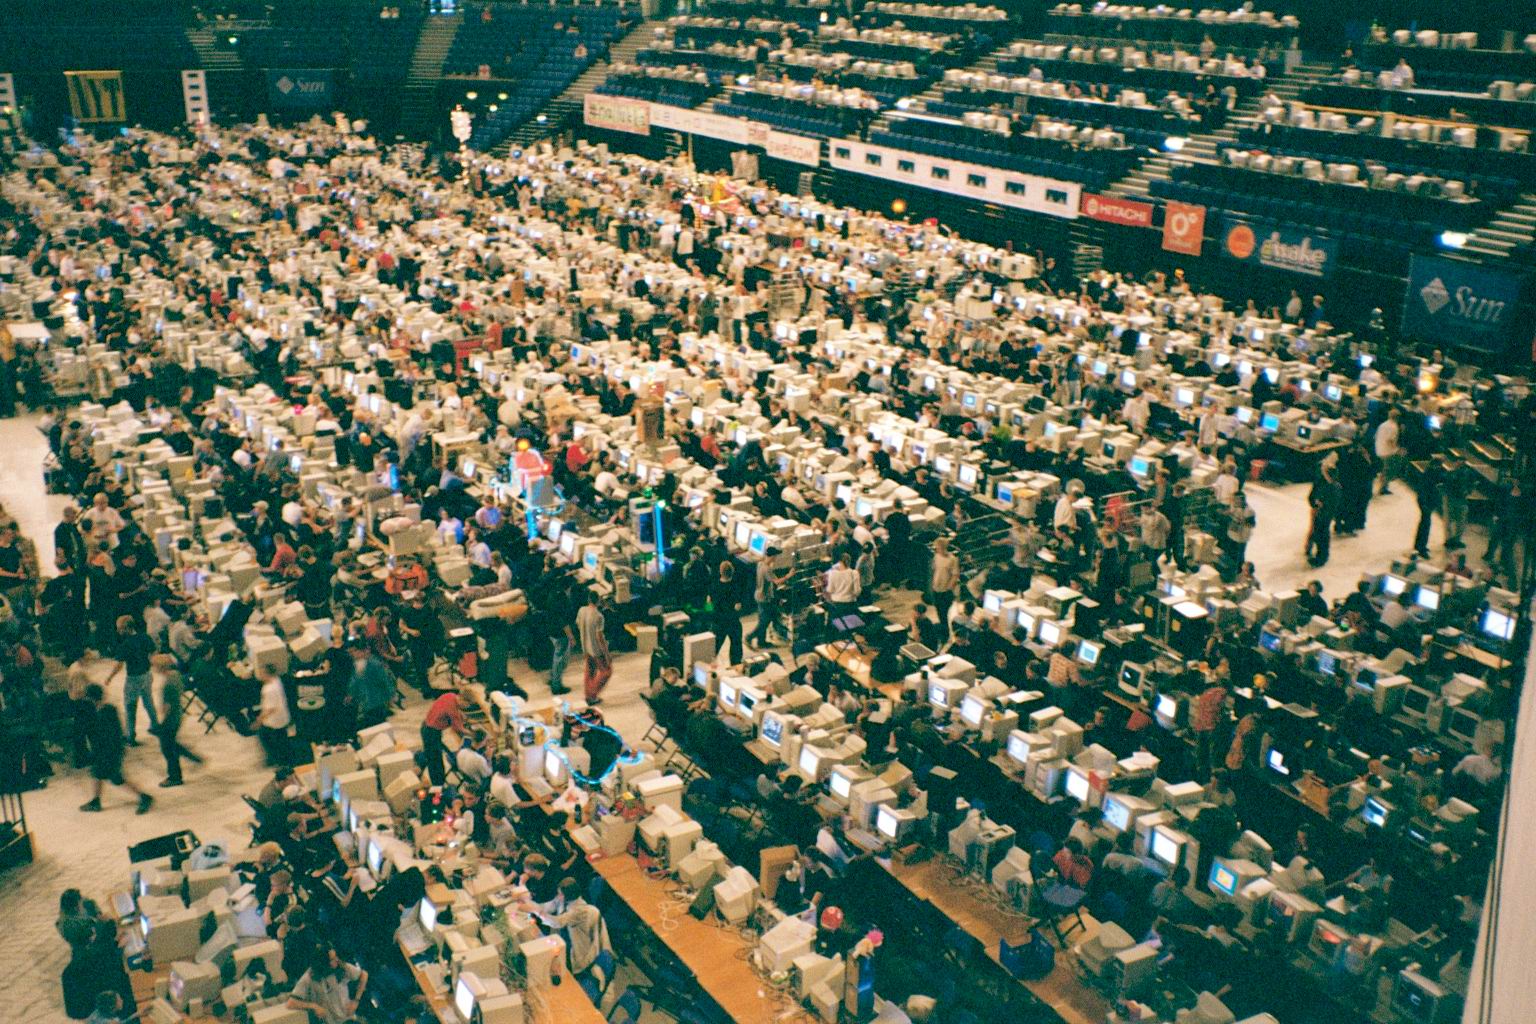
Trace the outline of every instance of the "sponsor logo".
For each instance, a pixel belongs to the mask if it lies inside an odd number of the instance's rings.
[[[275,83],[277,89],[285,95],[291,92],[295,88],[295,84],[288,76],[284,75]]]
[[[1450,300],[1450,294],[1440,277],[1437,276],[1420,290],[1420,294],[1425,307],[1431,315],[1437,314]]]
[[[1229,253],[1236,258],[1245,260],[1252,256],[1256,246],[1256,238],[1251,228],[1244,224],[1240,224],[1233,227],[1228,233],[1226,240],[1226,245]]]
[[[1135,201],[1087,193],[1082,198],[1082,213],[1090,218],[1128,226],[1151,227],[1154,209],[1151,205]]]

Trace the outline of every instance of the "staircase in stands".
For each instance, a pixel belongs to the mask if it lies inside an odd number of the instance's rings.
[[[451,15],[430,15],[425,21],[414,51],[402,94],[401,133],[408,138],[422,138],[432,136],[444,61],[452,47],[464,17],[461,12]]]
[[[1471,233],[1461,251],[1489,260],[1502,260],[1512,257],[1528,258],[1536,241],[1536,193],[1522,193],[1516,202],[1499,210],[1488,222]]]
[[[214,30],[203,27],[195,29],[188,29],[184,32],[188,42],[196,53],[201,68],[210,72],[239,70],[242,66],[238,56],[233,50],[219,48],[216,44],[216,34]]]
[[[494,152],[505,155],[514,148],[522,148],[540,140],[560,133],[570,127],[582,123],[585,97],[603,83],[615,63],[632,63],[639,51],[646,48],[653,38],[653,23],[642,20],[630,33],[610,46],[607,61],[595,61],[561,93],[553,98],[531,119],[523,124],[495,148]]]
[[[1257,122],[1263,96],[1257,95],[1240,101],[1230,113],[1224,126],[1213,131],[1186,136],[1179,152],[1145,158],[1124,177],[1108,187],[1107,193],[1134,199],[1143,200],[1150,196],[1151,181],[1171,179],[1173,167],[1179,163],[1215,163],[1219,161],[1219,146],[1236,142],[1240,130]],[[1285,102],[1298,99],[1304,90],[1327,80],[1331,73],[1327,65],[1300,63],[1290,70],[1267,80],[1265,90]]]

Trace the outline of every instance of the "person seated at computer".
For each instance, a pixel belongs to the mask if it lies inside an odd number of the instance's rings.
[[[1113,887],[1117,878],[1131,886],[1139,884],[1153,884],[1153,880],[1161,877],[1159,871],[1146,859],[1135,854],[1135,832],[1128,829],[1117,834],[1111,850],[1105,856],[1100,866],[1101,876],[1108,875],[1114,878],[1102,879]]]
[[[1198,908],[1185,892],[1190,878],[1188,869],[1182,866],[1174,869],[1171,875],[1163,879],[1154,886],[1149,898],[1149,905],[1159,916],[1171,925],[1192,924],[1202,917]]]
[[[1297,604],[1299,609],[1303,614],[1303,622],[1308,621],[1311,617],[1318,616],[1325,618],[1330,618],[1330,611],[1326,600],[1323,595],[1323,587],[1321,581],[1313,580],[1308,583],[1303,593],[1299,595]]]
[[[1061,881],[1078,889],[1087,890],[1093,880],[1094,866],[1092,859],[1088,855],[1083,843],[1076,835],[1069,835],[1063,845],[1052,858],[1052,863]]]
[[[1411,620],[1410,610],[1412,606],[1413,595],[1406,587],[1404,592],[1398,595],[1395,601],[1390,601],[1382,608],[1378,621],[1381,629],[1394,639]]]
[[[946,639],[946,626],[941,623],[935,610],[920,601],[914,606],[908,632],[909,641],[920,644],[936,652],[942,648]]]
[[[323,1024],[342,1024],[356,1017],[368,985],[369,973],[356,964],[345,961],[333,946],[326,946],[318,952],[315,964],[298,979],[287,1002],[288,1008],[308,1011]]]
[[[1502,757],[1486,738],[1479,738],[1474,745],[1474,750],[1462,758],[1451,771],[1452,791],[1463,794],[1474,803],[1480,803],[1497,790],[1503,773]]]
[[[565,938],[567,966],[573,975],[579,976],[590,970],[602,953],[612,951],[607,928],[600,911],[585,900],[580,885],[574,878],[566,877],[558,885],[558,910],[540,915],[542,922]]]
[[[490,745],[484,730],[475,729],[464,741],[454,755],[455,767],[470,787],[478,790],[487,784],[493,775],[492,764],[484,752]]]
[[[269,936],[275,936],[277,927],[282,923],[286,916],[297,904],[297,897],[294,889],[292,873],[286,869],[278,869],[271,874],[268,894],[261,904],[261,916]]]
[[[813,652],[807,655],[801,666],[790,672],[790,681],[793,686],[807,685],[813,688],[824,697],[828,696],[836,683],[837,669],[824,661],[821,656]]]
[[[517,878],[517,883],[528,891],[528,904],[537,907],[553,907],[558,895],[559,878],[552,873],[549,859],[541,853],[533,852],[526,855],[522,862],[522,872]]]

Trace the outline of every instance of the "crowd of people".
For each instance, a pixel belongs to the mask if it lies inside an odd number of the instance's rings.
[[[1011,686],[1042,689],[1114,751],[1158,743],[1147,716],[1105,710],[1064,653],[1041,658],[984,626],[978,603],[985,588],[1026,589],[1043,550],[1103,604],[1108,625],[1132,615],[1132,566],[1189,565],[1183,536],[1197,525],[1218,535],[1224,579],[1258,588],[1246,550],[1257,523],[1244,494],[1257,446],[1218,433],[1212,409],[1186,421],[1154,386],[1128,392],[1082,371],[1080,347],[1116,344],[1111,319],[1128,315],[1195,331],[1200,303],[1179,274],[1135,280],[1100,271],[1080,280],[1041,253],[1023,287],[1084,312],[1075,322],[1022,310],[968,326],[948,301],[984,275],[935,231],[848,212],[792,215],[770,191],[738,188],[729,204],[700,198],[714,183],[685,166],[580,154],[513,164],[378,144],[349,128],[301,129],[211,129],[181,138],[138,132],[7,158],[0,203],[1,278],[71,324],[75,339],[117,354],[125,376],[113,393],[214,487],[268,582],[335,624],[328,651],[287,673],[237,670],[250,603],[241,600],[216,622],[136,513],[132,488],[96,455],[86,422],[40,380],[15,389],[44,415],[53,487],[70,495],[46,580],[20,557],[14,530],[0,526],[5,701],[11,727],[31,740],[7,751],[43,778],[50,665],[64,684],[68,752],[95,780],[85,811],[99,811],[106,782],[129,789],[143,814],[154,797],[123,773],[124,747],[138,744],[141,704],[175,787],[198,754],[178,737],[188,694],[259,743],[280,774],[260,799],[262,855],[251,875],[294,964],[295,1003],[336,1024],[376,991],[364,962],[423,882],[407,873],[361,902],[346,898],[358,870],[331,843],[324,813],[284,775],[306,738],[345,739],[393,713],[402,682],[435,697],[422,723],[422,769],[445,789],[453,826],[476,838],[555,915],[580,907],[581,864],[557,819],[519,815],[505,758],[432,685],[437,663],[453,654],[442,620],[465,596],[433,578],[420,558],[400,557],[382,582],[358,570],[360,506],[327,507],[302,489],[286,449],[261,447],[215,397],[218,373],[182,360],[175,334],[204,331],[335,443],[336,460],[421,503],[422,518],[466,548],[473,592],[523,590],[519,615],[480,620],[478,678],[489,690],[524,691],[512,668],[522,661],[558,695],[579,647],[587,708],[564,725],[603,764],[618,754],[600,711],[620,616],[526,530],[526,517],[491,494],[481,497],[429,440],[433,430],[466,430],[499,455],[539,451],[563,500],[599,522],[628,527],[631,472],[552,410],[592,399],[610,417],[632,413],[638,399],[626,383],[567,357],[568,342],[626,340],[641,354],[714,379],[745,416],[764,416],[852,459],[856,473],[906,484],[944,514],[940,534],[957,535],[980,510],[954,480],[898,459],[858,426],[812,404],[794,407],[741,369],[694,366],[681,338],[713,332],[816,375],[839,369],[817,345],[772,329],[770,273],[749,256],[748,235],[797,261],[859,266],[859,246],[880,247],[931,269],[920,296],[812,286],[788,315],[841,319],[848,330],[970,372],[1006,378],[1113,425],[1187,441],[1220,465],[1211,502],[1198,505],[1174,461],[1151,478],[1134,526],[1085,510],[1077,499],[1136,488],[1123,471],[1097,480],[1079,451],[1061,453],[964,408],[955,393],[921,394],[902,359],[885,374],[861,369],[847,385],[1016,469],[1050,472],[1063,481],[1062,498],[1012,527],[1011,558],[975,567],[898,511],[875,525],[784,471],[760,443],[680,420],[667,425],[684,458],[750,494],[760,514],[789,516],[819,532],[831,568],[799,581],[768,551],[750,575],[716,532],[692,515],[671,524],[673,560],[650,594],[702,617],[733,659],[773,642],[776,625],[819,605],[829,620],[891,589],[921,591],[910,635],[984,666]],[[1416,409],[1414,363],[1387,358],[1363,367],[1357,340],[1319,334],[1305,351],[1278,340],[1274,353],[1395,394],[1351,426],[1355,443],[1318,472],[1307,558],[1325,563],[1332,534],[1364,530],[1373,483],[1411,477],[1423,519],[1414,547],[1426,556],[1430,519],[1445,517],[1448,570],[1514,582],[1531,510],[1520,478],[1497,498],[1489,569],[1454,553],[1464,540],[1467,473]],[[1368,731],[1369,719],[1343,690],[1264,672],[1238,638],[1216,635],[1181,683],[1198,694],[1199,777],[1253,770],[1251,708],[1232,693],[1240,682]],[[845,709],[878,751],[893,746],[932,762],[943,737],[915,703],[885,720],[870,695],[842,685],[826,663],[792,650],[793,673]],[[287,319],[297,305],[312,308],[301,335],[359,345],[401,415],[388,419],[312,371]],[[483,385],[451,348],[475,337],[560,380],[533,404]],[[651,695],[658,717],[726,760],[731,743],[707,709],[692,706],[674,666],[656,658]],[[1367,651],[1406,642],[1404,623],[1349,594],[1330,604],[1317,586],[1308,599]],[[109,991],[88,903],[70,897],[59,926],[97,989]],[[1438,784],[1487,804],[1499,779],[1482,763],[1455,765]],[[300,736],[294,689],[300,674],[324,687],[326,716],[311,736]],[[1483,394],[1478,429],[1526,431],[1531,409]],[[1077,841],[1056,865],[1067,879],[1106,867],[1114,854]],[[770,777],[761,787],[802,810],[783,814],[786,836],[805,841],[804,795]],[[1172,352],[1180,373],[1235,387],[1237,370]],[[1252,405],[1272,399],[1319,415],[1293,383],[1274,389],[1258,374]],[[123,714],[105,696],[121,671]],[[653,490],[665,502],[679,485],[670,473]],[[464,736],[449,765],[442,730]],[[588,302],[595,287],[623,301]],[[842,240],[841,254],[806,241]]]

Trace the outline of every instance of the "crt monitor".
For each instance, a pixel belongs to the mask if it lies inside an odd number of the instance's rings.
[[[1429,708],[1434,696],[1431,691],[1415,686],[1409,686],[1404,693],[1401,706],[1404,713],[1416,717],[1422,717],[1428,714]]]
[[[960,707],[960,714],[963,721],[973,727],[980,727],[987,707],[982,699],[974,695],[968,695],[962,699]]]
[[[816,748],[808,745],[802,747],[797,767],[803,776],[814,781],[819,780],[823,761],[821,754]]]
[[[469,971],[460,974],[454,990],[454,1007],[463,1022],[473,1022],[478,997],[483,989],[477,976]]]
[[[1225,895],[1229,897],[1235,897],[1237,892],[1239,880],[1237,874],[1225,863],[1220,858],[1213,861],[1208,880],[1208,885],[1211,890]]]
[[[1149,850],[1153,858],[1172,868],[1179,866],[1181,859],[1185,840],[1180,834],[1159,824],[1154,829],[1150,837]]]
[[[1323,649],[1316,652],[1314,662],[1317,673],[1321,676],[1331,679],[1337,672],[1339,661],[1337,654],[1331,650]]]
[[[762,722],[760,736],[764,743],[773,748],[778,748],[782,742],[784,726],[784,719],[778,714],[772,711],[765,713]]]
[[[1290,777],[1293,773],[1289,758],[1285,751],[1278,747],[1273,746],[1265,751],[1264,764],[1269,771],[1284,777]]]
[[[881,805],[877,811],[875,823],[877,833],[886,838],[893,840],[899,838],[902,824],[902,819],[895,809],[888,805]]]
[[[1148,475],[1150,468],[1148,460],[1142,456],[1136,455],[1130,459],[1128,467],[1129,471],[1133,476],[1144,477]]]
[[[1418,606],[1428,611],[1438,611],[1440,602],[1440,594],[1438,590],[1425,585],[1420,585],[1415,592],[1414,603]]]
[[[1040,643],[1048,647],[1055,647],[1059,645],[1062,637],[1062,628],[1060,623],[1054,620],[1048,620],[1042,619],[1038,625],[1038,636]]]
[[[547,748],[544,753],[543,764],[543,771],[547,780],[553,785],[563,782],[566,769],[566,764],[557,750]]]
[[[1025,735],[1016,732],[1010,735],[1007,745],[1007,752],[1010,759],[1021,765],[1025,764],[1030,753],[1030,745]]]
[[[377,880],[382,873],[383,859],[383,848],[379,840],[370,838],[366,843],[365,861],[368,870]]]
[[[1479,625],[1480,631],[1486,636],[1492,639],[1506,641],[1513,640],[1515,621],[1513,614],[1491,607],[1484,609],[1481,615]]]
[[[1481,719],[1475,712],[1460,708],[1452,708],[1448,716],[1445,727],[1446,732],[1457,739],[1469,744],[1474,741]]]
[[[1069,767],[1065,777],[1064,789],[1067,795],[1080,803],[1087,803],[1091,792],[1091,782],[1087,770],[1079,766],[1074,765]]]
[[[1393,808],[1389,803],[1376,796],[1366,796],[1361,811],[1361,819],[1368,825],[1383,828],[1387,826]]]
[[[1395,597],[1403,593],[1407,585],[1407,581],[1403,577],[1387,574],[1381,579],[1381,590],[1383,594]]]
[[[600,558],[600,552],[594,548],[590,548],[583,554],[583,567],[587,572],[595,573],[598,569]]]
[[[739,686],[735,683],[722,679],[719,684],[718,695],[720,706],[724,708],[734,710],[739,696]]]
[[[423,932],[428,935],[434,934],[438,916],[438,909],[430,899],[424,897],[418,905],[418,922]]]
[[[767,540],[767,534],[761,532],[757,532],[752,535],[749,547],[751,552],[755,554],[761,555],[765,553]]]
[[[1102,803],[1103,821],[1118,832],[1124,832],[1131,825],[1131,807],[1128,802],[1114,795],[1107,795]]]
[[[1085,639],[1079,642],[1077,653],[1077,660],[1090,667],[1097,664],[1101,651],[1100,645],[1092,641]]]

